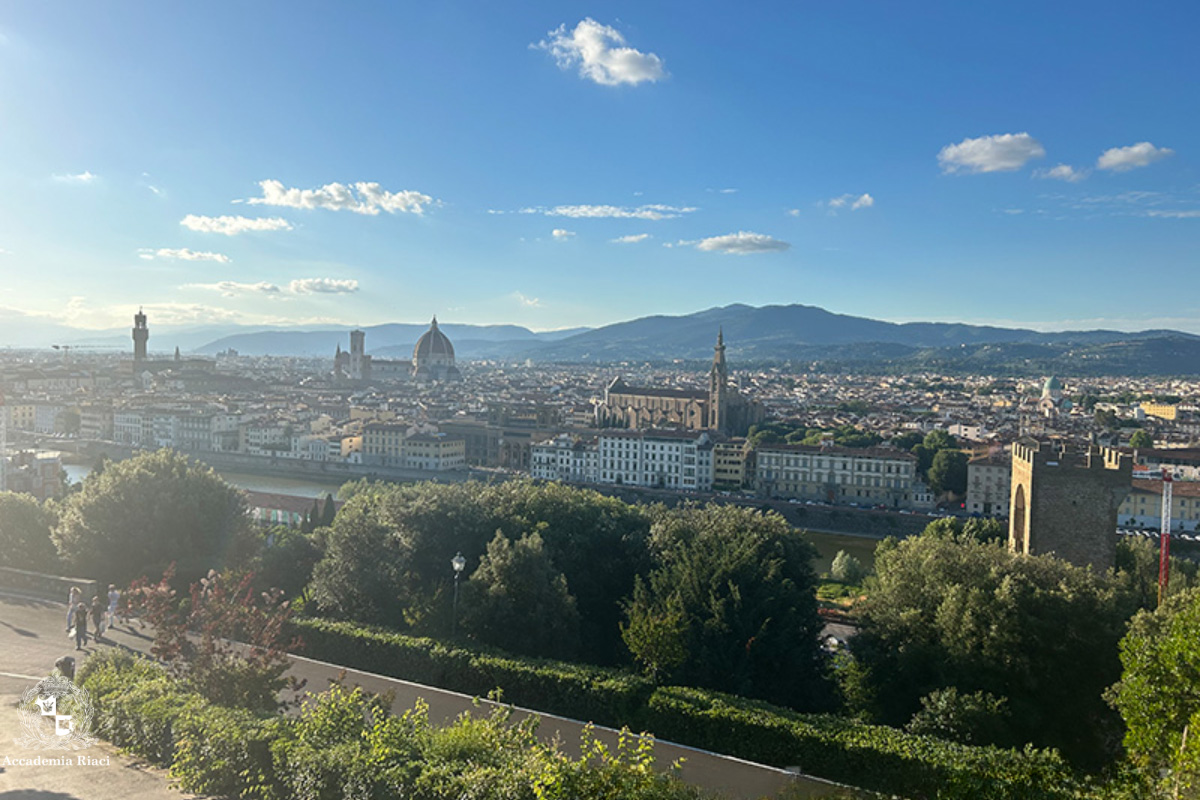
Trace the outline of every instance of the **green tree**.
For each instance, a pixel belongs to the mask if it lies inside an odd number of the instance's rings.
[[[865,570],[861,562],[857,558],[840,549],[831,563],[830,575],[833,579],[844,583],[859,584],[865,576]]]
[[[1153,436],[1146,431],[1139,429],[1132,434],[1129,441],[1129,446],[1133,448],[1153,448],[1154,444]]]
[[[938,451],[934,456],[928,471],[928,481],[931,489],[937,494],[948,493],[960,496],[966,494],[968,473],[967,465],[969,460],[966,454],[958,450],[944,449]]]
[[[957,440],[946,431],[941,429],[935,429],[926,434],[922,443],[928,449],[934,452],[949,449],[955,449],[959,446]]]
[[[889,440],[892,446],[905,451],[911,451],[917,445],[923,443],[923,436],[919,432],[911,431],[895,435]]]
[[[577,654],[579,646],[579,615],[563,574],[555,569],[537,532],[528,534],[513,542],[498,531],[463,590],[461,608],[461,627],[480,641],[522,655],[570,659]]]
[[[1102,690],[1118,678],[1117,644],[1133,608],[1133,600],[1117,579],[1074,566],[1050,556],[1026,556],[960,535],[924,535],[899,541],[888,539],[876,550],[876,579],[869,596],[856,607],[860,629],[853,648],[868,688],[851,687],[847,695],[875,698],[872,710],[878,721],[902,726],[920,710],[922,696],[953,687],[961,694],[984,692],[1009,704],[1012,740],[1056,747],[1081,766],[1096,767],[1109,757],[1106,747],[1116,722],[1101,699]]]
[[[328,527],[332,525],[336,515],[336,506],[332,494],[328,493],[325,496],[318,524],[317,527]]]
[[[1184,793],[1174,796],[1195,797],[1200,787],[1200,649],[1200,589],[1190,589],[1167,599],[1157,611],[1142,611],[1134,619],[1120,645],[1120,657],[1124,670],[1120,680],[1107,695],[1125,722],[1124,744],[1131,757],[1152,776],[1165,769],[1167,785]]]
[[[986,692],[977,692],[970,694],[960,694],[955,687],[942,690],[935,690],[921,699],[921,708],[912,718],[906,727],[910,733],[928,735],[972,745],[997,744],[1011,747],[1019,743],[1012,740],[1010,715],[1005,700],[997,698]]]
[[[658,617],[678,603],[684,616],[687,659],[674,674],[683,683],[766,699],[800,708],[818,708],[827,698],[818,635],[823,627],[816,610],[815,577],[810,563],[816,551],[778,515],[732,506],[689,507],[659,511],[651,530],[651,547],[657,564],[646,580],[646,593],[636,594],[626,608],[630,626],[641,616]]]
[[[289,599],[300,596],[310,581],[314,569],[322,554],[322,548],[317,538],[285,526],[278,526],[258,533],[258,549],[247,569],[253,576],[255,586],[261,590],[278,589]]]
[[[656,602],[651,596],[643,580],[637,577],[632,598],[625,606],[627,620],[620,625],[622,638],[630,652],[652,680],[659,681],[668,679],[675,669],[687,660],[687,618],[680,595],[676,593]]]
[[[377,496],[367,493],[357,495],[343,507],[327,537],[325,553],[314,568],[309,591],[320,612],[329,616],[371,624],[404,627],[406,600],[401,580],[403,553],[393,532],[379,518]]]
[[[9,492],[0,492],[0,566],[39,572],[53,572],[58,565],[57,551],[51,538],[51,532],[54,521],[53,514],[28,495]]]
[[[78,574],[124,584],[143,574],[160,574],[172,563],[176,563],[180,579],[191,582],[226,561],[237,563],[246,555],[238,549],[244,545],[247,525],[245,495],[219,477],[214,471],[170,450],[164,449],[110,464],[100,475],[89,475],[80,490],[62,502],[60,518],[52,536],[62,559]]]
[[[1118,539],[1115,557],[1115,566],[1117,575],[1140,608],[1152,609],[1157,606],[1160,566],[1160,550],[1156,541],[1144,538],[1128,536]],[[1196,578],[1200,565],[1190,559],[1171,556],[1167,594],[1172,595],[1196,585]]]

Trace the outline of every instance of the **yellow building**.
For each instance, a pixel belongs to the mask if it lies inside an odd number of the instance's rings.
[[[1141,409],[1146,416],[1154,417],[1170,421],[1176,421],[1178,409],[1176,405],[1161,403],[1156,403],[1147,401],[1140,404]]]
[[[740,438],[719,442],[714,445],[713,455],[714,463],[714,488],[730,490],[743,488],[746,478],[746,463],[748,451],[747,440]]]

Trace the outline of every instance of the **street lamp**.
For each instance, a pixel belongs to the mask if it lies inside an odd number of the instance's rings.
[[[452,638],[456,635],[457,615],[457,609],[459,589],[459,578],[466,565],[466,560],[459,551],[451,560],[454,573],[453,617],[452,618]]]

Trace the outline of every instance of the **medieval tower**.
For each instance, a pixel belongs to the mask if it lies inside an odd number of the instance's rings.
[[[365,332],[361,330],[352,330],[350,334],[350,348],[349,371],[350,378],[357,381],[366,379],[366,370],[364,366],[365,344]]]
[[[1013,444],[1009,544],[1011,549],[1030,555],[1053,554],[1079,566],[1089,565],[1098,570],[1106,570],[1114,566],[1118,507],[1132,486],[1132,458],[1113,449],[1092,445],[1082,452],[1072,452],[1062,444],[1023,439]]]
[[[134,362],[146,361],[147,356],[147,345],[149,334],[146,316],[140,307],[138,312],[134,318],[134,327],[132,331],[132,336],[134,344]]]

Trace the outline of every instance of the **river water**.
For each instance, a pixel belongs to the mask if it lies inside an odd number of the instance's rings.
[[[284,478],[226,472],[220,472],[221,477],[234,486],[250,491],[274,493],[313,498],[322,498],[328,493],[336,496],[340,483],[323,483],[306,479]],[[63,466],[71,483],[81,482],[91,471],[91,466],[69,464]]]

